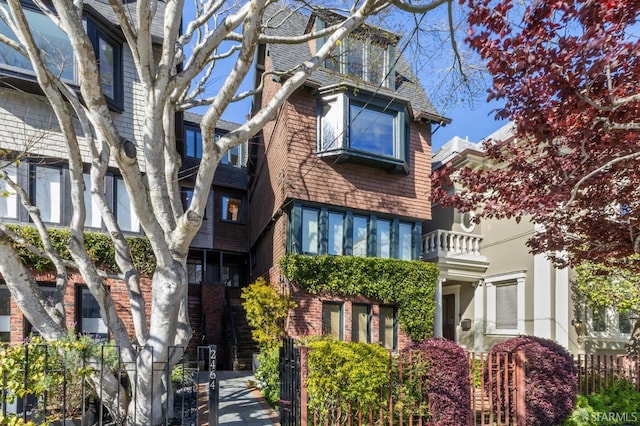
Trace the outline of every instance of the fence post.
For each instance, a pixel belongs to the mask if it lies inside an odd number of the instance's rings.
[[[216,371],[217,351],[217,345],[209,345],[209,387],[208,396],[209,394],[208,403],[208,422],[209,426],[219,426],[219,415],[218,411],[219,405],[218,403],[219,399],[219,395],[218,380]]]
[[[515,404],[516,424],[519,426],[525,426],[526,424],[525,380],[525,356],[523,352],[515,352],[515,381],[516,393],[515,391],[516,399]]]
[[[306,383],[308,370],[307,369],[307,356],[308,348],[303,345],[300,349],[300,393],[300,426],[307,426],[308,422],[307,396],[307,392]]]

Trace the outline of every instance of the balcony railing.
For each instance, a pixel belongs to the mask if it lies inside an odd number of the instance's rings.
[[[439,257],[447,257],[480,256],[481,243],[482,237],[477,235],[455,232],[444,230],[437,230],[423,236],[422,245],[422,251],[424,260]]]

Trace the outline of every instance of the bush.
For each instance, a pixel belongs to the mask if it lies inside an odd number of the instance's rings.
[[[567,426],[618,425],[640,425],[640,413],[638,413],[638,407],[640,407],[640,393],[635,388],[632,382],[625,380],[616,380],[613,384],[597,392],[593,392],[587,395],[580,395],[577,400],[576,406],[572,414],[563,424]]]
[[[351,415],[360,407],[366,410],[370,408],[375,412],[379,409],[381,389],[389,383],[389,353],[379,345],[371,344],[336,341],[327,339],[310,342],[307,360],[308,364],[307,388],[309,400],[308,407],[319,416],[319,423],[339,424]]]
[[[261,350],[258,356],[258,365],[255,374],[257,388],[261,390],[263,396],[272,406],[277,407],[279,400],[279,370],[280,346],[272,346],[261,349]]]
[[[570,354],[560,345],[550,340],[532,336],[520,336],[497,344],[492,348],[491,353],[503,353],[514,354],[518,352],[523,352],[526,358],[525,365],[526,383],[525,387],[526,409],[526,424],[531,426],[538,425],[558,425],[571,414],[576,400],[577,386],[577,371]],[[495,383],[486,383],[491,385],[495,388]]]
[[[467,425],[472,417],[470,398],[470,386],[468,361],[465,351],[455,343],[444,339],[433,338],[414,343],[409,347],[402,351],[403,358],[408,359],[409,354],[420,354],[422,361],[428,363],[422,381],[428,399],[431,414],[430,423],[441,426]]]

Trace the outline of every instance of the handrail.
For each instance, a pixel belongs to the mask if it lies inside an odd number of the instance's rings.
[[[422,244],[422,252],[424,258],[448,256],[460,256],[467,255],[480,256],[482,236],[439,229],[423,235]]]
[[[235,325],[232,308],[231,306],[229,293],[227,287],[225,290],[225,300],[227,308],[228,324],[230,329],[231,337],[231,345],[229,348],[229,353],[231,361],[232,369],[237,364],[238,356],[237,352],[238,350],[238,345],[236,333]]]

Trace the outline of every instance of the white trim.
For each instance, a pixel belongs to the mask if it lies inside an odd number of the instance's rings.
[[[480,352],[484,351],[484,281],[479,281],[476,286],[474,292],[474,352]]]
[[[525,320],[524,316],[525,306],[525,283],[526,271],[522,271],[488,277],[485,280],[487,295],[487,334],[513,335],[524,334],[525,330]],[[517,321],[518,325],[516,329],[496,329],[496,310],[497,306],[496,299],[496,286],[503,284],[517,284]]]
[[[534,321],[533,326],[535,336],[550,339],[552,338],[552,305],[551,274],[552,266],[550,261],[545,254],[536,254],[534,257],[534,276],[533,317]]]
[[[443,284],[446,280],[445,276],[440,275],[437,280],[435,292],[435,307],[434,330],[434,337],[442,337],[442,326],[443,322],[442,313],[442,300]]]
[[[570,306],[569,285],[569,272],[567,267],[563,269],[556,269],[555,279],[556,283],[555,300],[555,335],[556,341],[566,349],[569,349]]]

